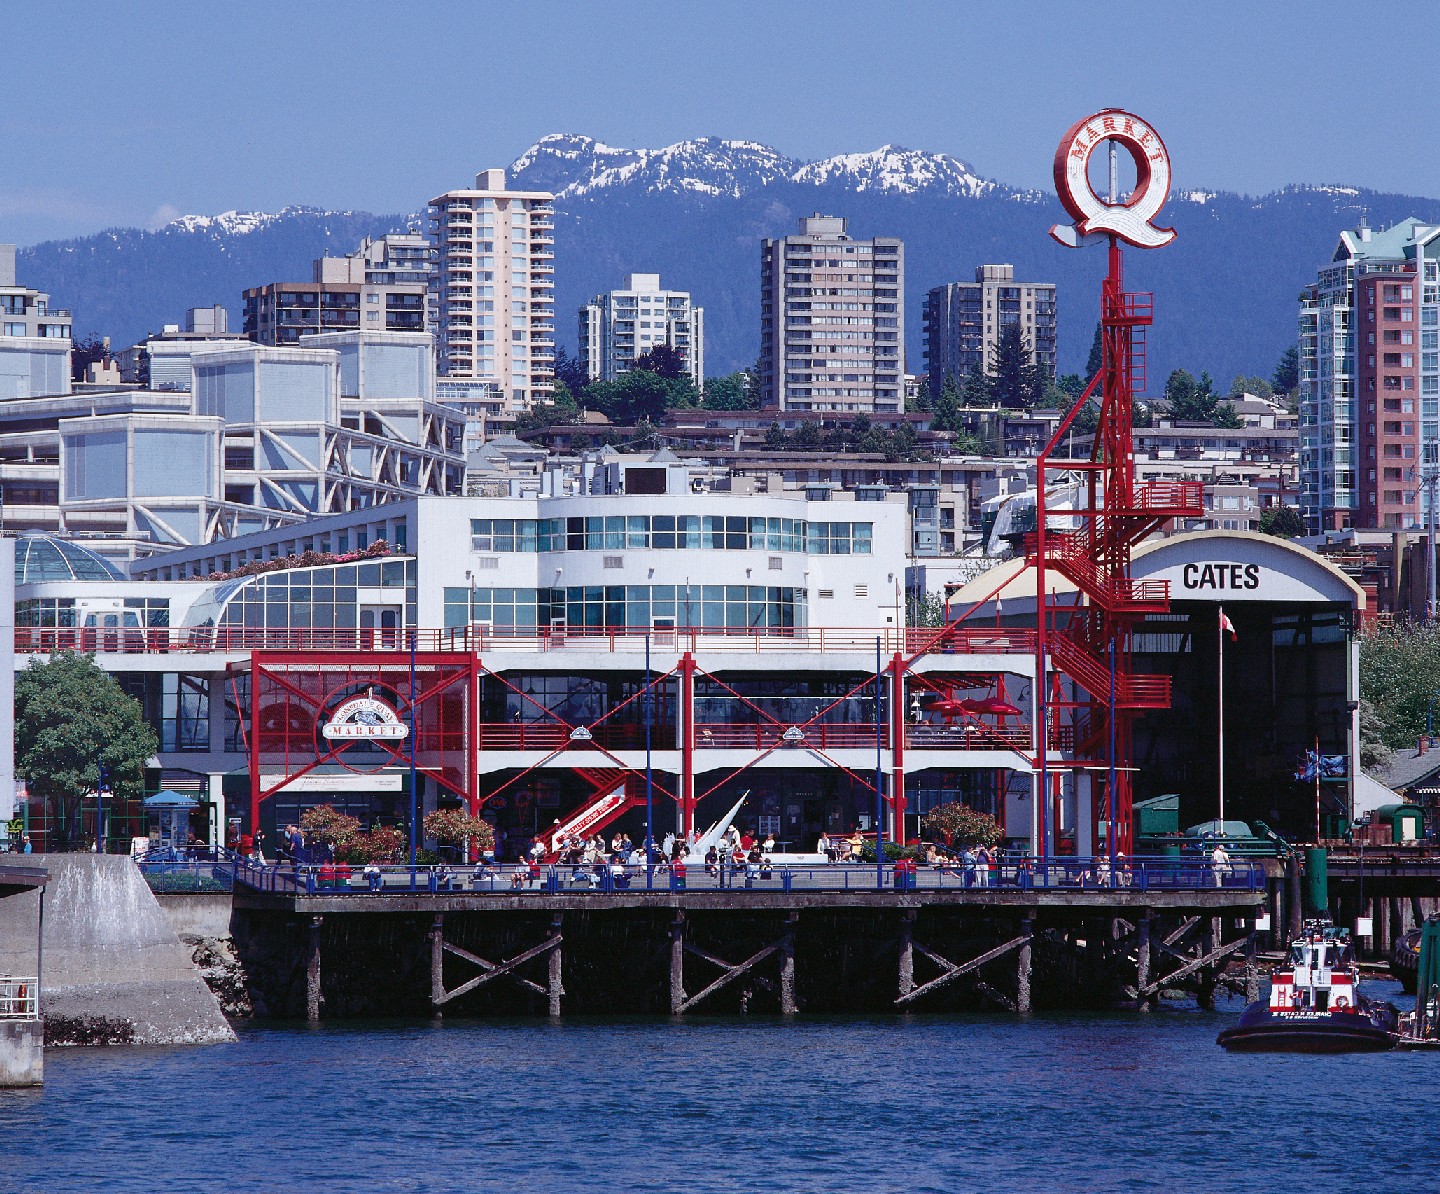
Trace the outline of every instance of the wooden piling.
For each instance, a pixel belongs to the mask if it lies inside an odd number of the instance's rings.
[[[1143,993],[1150,982],[1151,958],[1152,913],[1146,907],[1138,919],[1137,970],[1136,987],[1138,994],[1138,1011],[1149,1012],[1152,1007],[1152,998]]]
[[[1260,998],[1258,969],[1256,963],[1257,935],[1252,922],[1247,927],[1247,939],[1245,952],[1244,975],[1245,999],[1247,1004],[1255,1002]]]
[[[548,1013],[551,1018],[559,1018],[561,1014],[561,998],[563,994],[562,973],[562,942],[558,939],[549,954],[548,965]],[[562,938],[563,920],[563,913],[557,912],[552,915],[551,929],[552,937]]]
[[[443,976],[444,940],[444,913],[438,913],[434,915],[429,935],[430,941],[431,996],[432,1016],[438,1018],[442,1015],[440,1009],[445,999]]]
[[[321,961],[320,940],[323,917],[319,915],[312,915],[310,919],[308,938],[306,975],[306,1011],[307,1021],[319,1022],[323,1000],[321,988]]]
[[[1017,961],[1017,980],[1016,1011],[1020,1014],[1028,1014],[1031,1010],[1031,980],[1032,966],[1033,918],[1027,916],[1021,920],[1021,936],[1025,939],[1018,950]]]
[[[675,909],[670,927],[670,1015],[679,1015],[686,998],[683,973],[685,920],[683,910]]]
[[[781,1015],[792,1016],[799,1012],[795,994],[795,934],[798,921],[798,911],[791,911],[787,916],[786,929],[781,944],[780,980],[779,993]]]
[[[914,990],[914,950],[913,933],[916,914],[914,909],[907,909],[902,913],[900,931],[898,993],[901,1000]]]

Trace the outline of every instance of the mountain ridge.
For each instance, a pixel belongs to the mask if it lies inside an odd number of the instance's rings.
[[[961,158],[892,145],[804,162],[756,141],[701,136],[651,150],[616,147],[582,134],[557,133],[539,139],[509,166],[510,186],[557,194],[557,340],[573,349],[575,310],[593,295],[618,286],[629,272],[660,272],[663,285],[690,290],[706,311],[708,371],[719,373],[754,361],[759,339],[758,248],[761,239],[793,233],[798,217],[818,210],[848,217],[854,236],[899,236],[906,242],[907,369],[922,372],[921,307],[925,290],[944,282],[971,279],[978,264],[1013,263],[1018,278],[1056,283],[1059,290],[1061,372],[1082,367],[1094,327],[1103,262],[1098,255],[1060,249],[1045,234],[1052,223],[1067,219],[1054,196],[983,177]],[[1440,223],[1440,200],[1386,194],[1334,183],[1294,185],[1258,196],[1192,186],[1173,193],[1164,215],[1180,236],[1163,252],[1128,254],[1129,286],[1157,293],[1157,322],[1150,335],[1152,394],[1172,368],[1208,369],[1222,382],[1237,373],[1267,373],[1295,336],[1295,296],[1332,252],[1337,236],[1363,213],[1377,226],[1410,216]],[[238,318],[242,289],[272,281],[304,281],[315,256],[353,252],[364,237],[423,226],[424,213],[377,214],[292,204],[278,211],[183,215],[154,230],[116,229],[21,250],[21,279],[74,311],[77,334],[107,334],[120,347],[181,318],[186,308],[221,302]]]

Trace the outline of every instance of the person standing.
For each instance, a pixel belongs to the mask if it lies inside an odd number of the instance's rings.
[[[1229,864],[1230,859],[1221,842],[1217,841],[1211,857],[1213,882],[1217,888],[1223,887],[1225,877],[1229,872],[1230,868]]]

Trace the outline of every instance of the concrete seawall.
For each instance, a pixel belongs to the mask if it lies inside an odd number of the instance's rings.
[[[45,893],[41,1009],[48,1020],[101,1021],[123,1028],[125,1038],[141,1044],[205,1043],[234,1040],[234,1033],[157,900],[129,858],[80,854],[44,855],[51,879]],[[0,972],[36,973],[33,908],[29,916],[19,915],[0,920]],[[5,903],[38,900],[37,894],[12,897]]]
[[[230,892],[191,892],[169,893],[160,892],[155,897],[176,935],[182,938],[220,939],[229,937],[232,905]]]

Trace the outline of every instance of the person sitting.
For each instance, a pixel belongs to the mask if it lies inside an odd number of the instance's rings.
[[[776,842],[773,833],[767,833],[761,847],[765,854],[773,853],[776,847]]]
[[[772,861],[768,853],[763,853],[760,865],[759,878],[762,880],[772,880],[774,873]]]
[[[719,875],[719,854],[717,848],[712,845],[707,851],[704,861],[706,873],[711,876],[714,877]]]
[[[754,880],[760,877],[761,866],[764,861],[764,855],[757,845],[752,844],[751,849],[744,859],[747,886],[753,884]]]
[[[371,891],[379,891],[382,884],[382,873],[379,865],[372,861],[365,864],[362,872]]]
[[[864,845],[864,840],[857,826],[845,843],[848,851],[846,861],[853,862],[860,862]]]
[[[519,866],[511,873],[511,888],[517,890],[522,889],[525,885],[528,875],[527,869],[523,866]]]
[[[755,840],[748,830],[742,832],[739,843],[741,850],[748,855],[755,844]]]

